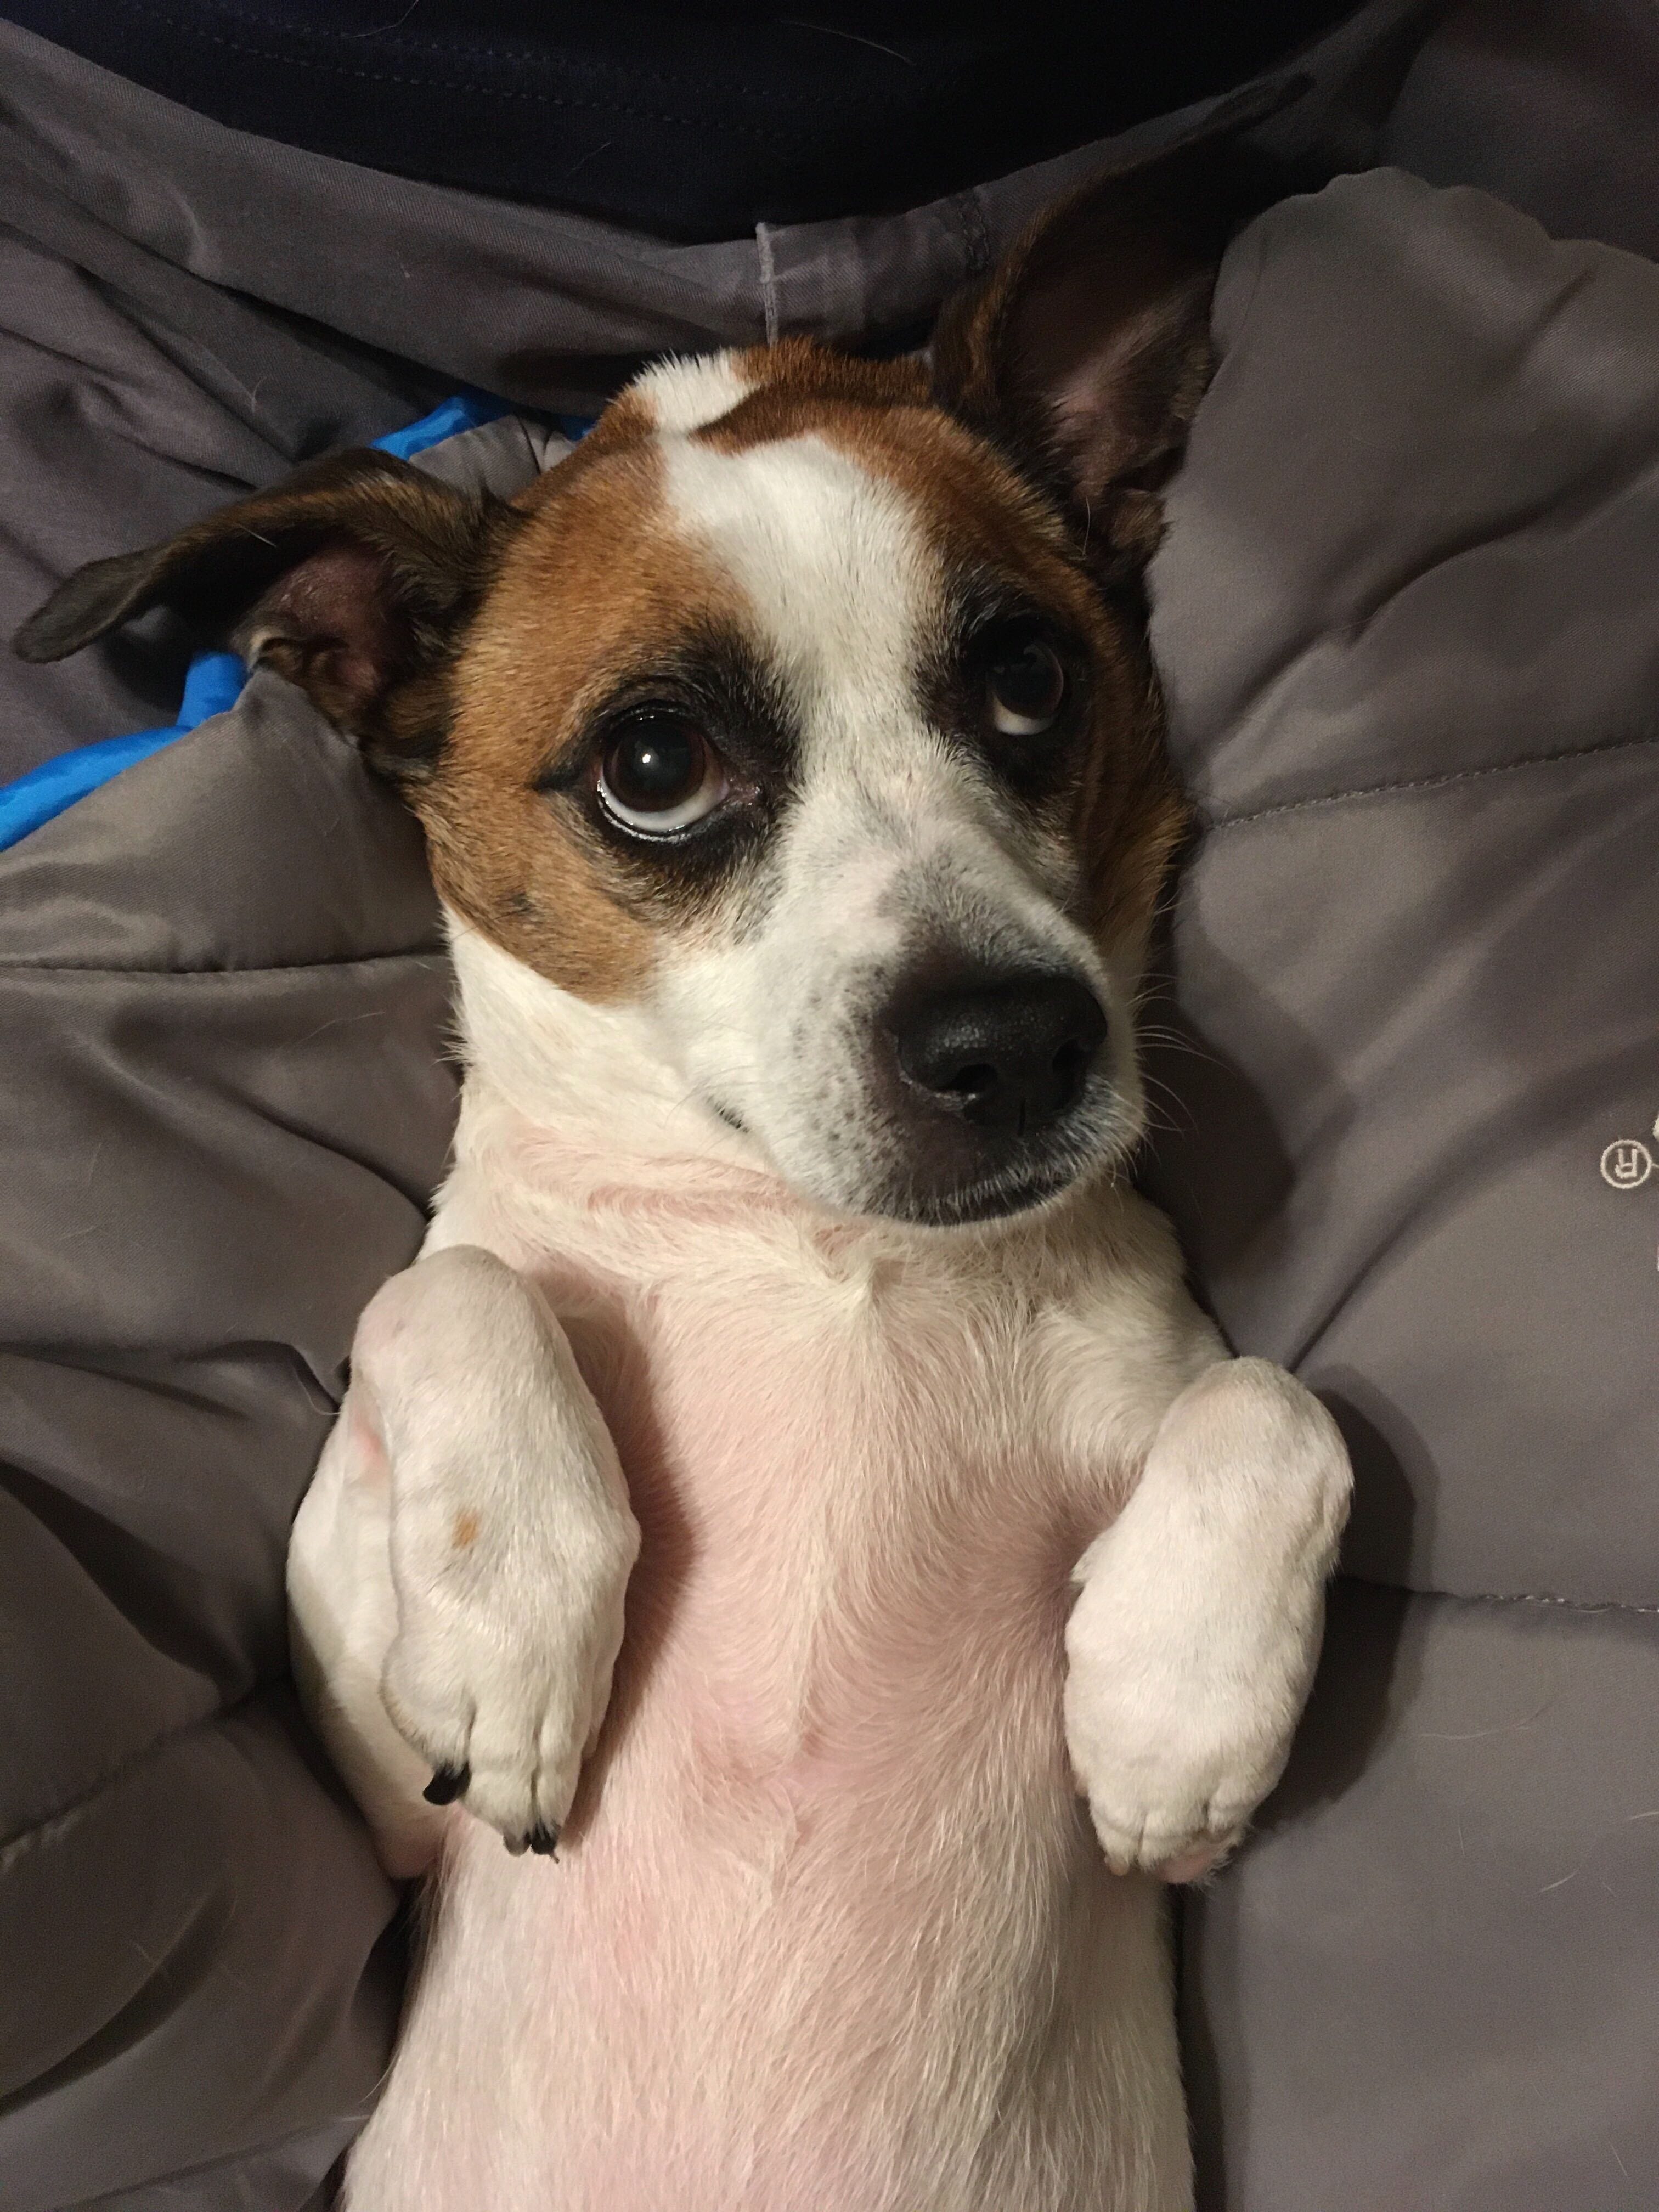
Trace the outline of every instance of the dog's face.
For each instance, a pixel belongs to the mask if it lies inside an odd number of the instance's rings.
[[[25,630],[21,649],[50,658],[158,601],[183,606],[297,682],[404,786],[425,826],[439,889],[466,922],[568,994],[620,1008],[707,1113],[746,1130],[794,1187],[830,1206],[947,1224],[1019,1210],[1122,1157],[1140,1128],[1131,1006],[1153,909],[1182,814],[1163,757],[1139,573],[1158,532],[1156,492],[1202,391],[1214,225],[1121,180],[1063,209],[941,327],[930,360],[860,363],[803,342],[651,369],[612,405],[575,454],[510,507],[464,497],[380,455],[339,455],[160,549],[82,571]]]
[[[656,1049],[705,1108],[749,1131],[793,1184],[832,1206],[948,1222],[1029,1205],[1126,1145],[1139,1125],[1129,1005],[1146,924],[1176,818],[1158,748],[1137,621],[1105,604],[1056,514],[988,446],[935,406],[920,364],[869,368],[799,344],[649,372],[602,420],[576,458],[545,478],[504,554],[454,671],[453,720],[431,775],[415,792],[441,889],[468,921],[567,990],[641,1010]]]

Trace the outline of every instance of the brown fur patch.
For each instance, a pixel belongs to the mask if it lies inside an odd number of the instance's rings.
[[[923,406],[930,404],[928,371],[923,360],[915,354],[877,362],[840,352],[804,336],[789,336],[773,345],[744,349],[732,357],[737,374],[750,387],[748,398],[720,421],[730,424],[732,415],[756,399],[810,401],[835,400],[865,407]]]
[[[599,1001],[638,994],[655,959],[662,909],[674,910],[673,885],[655,886],[647,912],[627,863],[593,830],[577,793],[544,791],[539,780],[571,750],[588,719],[624,683],[711,617],[741,622],[730,583],[673,530],[662,508],[659,467],[647,414],[623,399],[567,461],[544,477],[522,502],[531,518],[507,550],[457,664],[451,736],[432,778],[414,793],[441,890],[469,921],[562,988]]]
[[[476,1542],[481,1529],[481,1522],[477,1513],[471,1510],[465,1510],[456,1515],[452,1529],[452,1547],[458,1551],[469,1550]]]

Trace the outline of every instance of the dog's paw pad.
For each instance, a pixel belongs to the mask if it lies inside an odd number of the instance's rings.
[[[1090,1800],[1091,1819],[1108,1867],[1116,1875],[1149,1874],[1170,1884],[1181,1884],[1200,1881],[1221,1865],[1241,1842],[1247,1825],[1247,1812],[1194,1808],[1181,1813],[1170,1808],[1154,1813],[1131,1808],[1120,1799],[1109,1804],[1098,1794]]]
[[[1158,1879],[1173,1887],[1201,1881],[1218,1869],[1230,1855],[1240,1838],[1237,1834],[1205,1842],[1154,1865],[1152,1870]]]

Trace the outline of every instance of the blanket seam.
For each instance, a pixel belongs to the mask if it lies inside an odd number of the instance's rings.
[[[1621,738],[1591,746],[1571,747],[1441,775],[1365,785],[1279,803],[1260,810],[1201,817],[1201,826],[1206,833],[1235,829],[1296,813],[1402,793],[1437,790],[1510,773],[1659,747],[1659,737],[1650,733],[1640,737]]]
[[[1624,1601],[1577,1599],[1542,1592],[1460,1592],[1379,1581],[1372,1577],[1342,1572],[1337,1579],[1363,1588],[1394,1592],[1407,1597],[1424,1597],[1467,1604],[1545,1606],[1591,1615],[1614,1613],[1659,1618],[1659,1604],[1647,1605]]]

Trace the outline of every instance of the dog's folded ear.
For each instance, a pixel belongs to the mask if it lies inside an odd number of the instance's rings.
[[[980,287],[948,304],[934,335],[930,356],[936,401],[994,442],[1075,516],[1092,562],[1105,583],[1137,573],[1155,549],[1163,526],[1159,489],[1177,460],[1212,371],[1208,311],[1220,258],[1235,229],[1282,190],[1266,162],[1233,143],[1237,134],[1266,120],[1306,89],[1303,79],[1247,91],[1204,118],[1189,135],[1133,166],[1100,173],[1041,216]]]
[[[326,717],[392,772],[416,774],[442,734],[432,726],[438,702],[430,680],[442,670],[520,519],[515,510],[489,495],[467,496],[382,452],[356,448],[329,455],[302,468],[283,484],[221,510],[165,544],[90,563],[70,576],[16,633],[15,650],[32,662],[58,659],[157,605],[176,611],[203,640],[231,644],[249,659],[271,665],[305,690]]]

